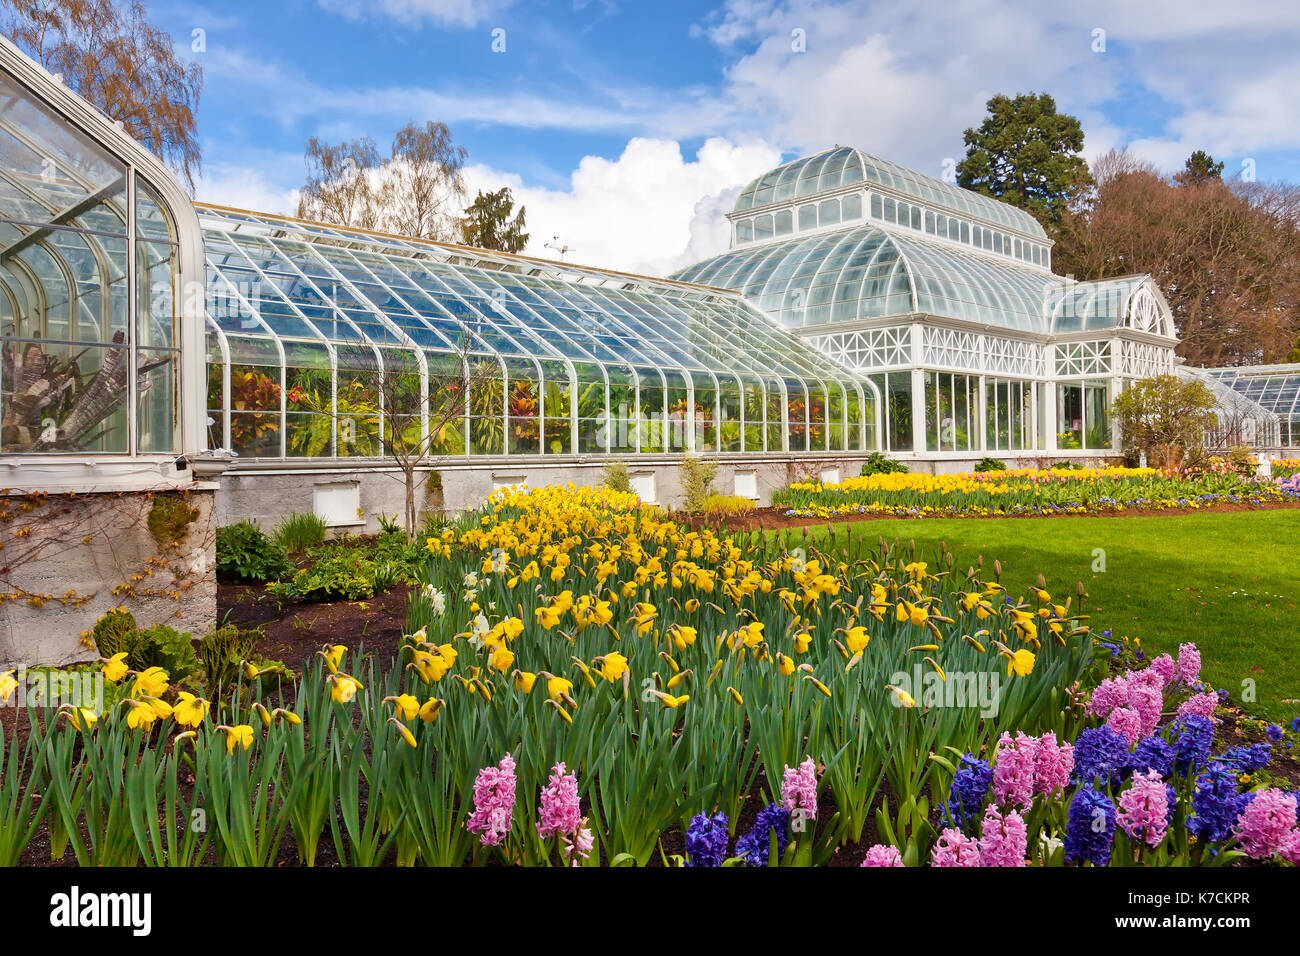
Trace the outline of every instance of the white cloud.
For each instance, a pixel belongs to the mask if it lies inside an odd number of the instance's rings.
[[[195,185],[195,198],[200,201],[254,211],[293,216],[297,206],[298,189],[286,189],[269,180],[264,167],[249,165],[212,164],[205,165],[201,176]]]
[[[480,190],[510,186],[516,203],[527,206],[528,254],[557,259],[558,255],[544,246],[556,236],[572,250],[564,260],[649,275],[664,275],[688,263],[726,249],[728,240],[727,224],[723,216],[744,184],[780,162],[780,153],[761,143],[741,145],[717,138],[706,140],[692,161],[684,158],[677,141],[634,137],[617,159],[585,156],[571,176],[568,189],[554,190],[528,186],[517,175],[475,164],[465,172],[470,197]]]
[[[417,25],[427,22],[442,26],[468,28],[486,22],[512,5],[513,0],[370,0],[360,3],[355,0],[317,0],[324,10],[357,20],[367,17],[385,17],[406,25]]]

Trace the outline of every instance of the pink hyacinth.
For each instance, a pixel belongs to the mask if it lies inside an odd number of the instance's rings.
[[[1148,683],[1135,683],[1130,686],[1129,702],[1128,706],[1138,713],[1140,720],[1140,736],[1148,736],[1155,732],[1160,720],[1163,703],[1163,697],[1160,689]]]
[[[1162,689],[1169,686],[1177,675],[1177,665],[1171,656],[1167,654],[1161,654],[1153,660],[1147,670],[1160,677]]]
[[[877,844],[869,848],[865,857],[860,865],[862,867],[905,867],[899,850],[895,846]]]
[[[1300,829],[1293,829],[1287,834],[1278,850],[1279,855],[1286,861],[1294,865],[1300,866]]]
[[[1130,748],[1143,737],[1141,716],[1135,709],[1126,706],[1113,708],[1106,722],[1108,727],[1125,738]]]
[[[1014,741],[1008,733],[1004,732],[998,741],[994,766],[993,787],[997,804],[1018,807],[1027,807],[1032,804],[1035,778],[1035,758],[1038,747],[1033,738],[1018,732]]]
[[[546,838],[558,833],[573,836],[578,829],[581,819],[576,775],[566,772],[566,766],[562,761],[553,766],[547,785],[541,789],[537,827],[540,837]]]
[[[954,828],[944,828],[931,850],[931,866],[936,867],[980,867],[980,849],[977,841]]]
[[[1088,708],[1091,713],[1099,717],[1105,718],[1114,708],[1127,705],[1129,694],[1126,675],[1124,678],[1108,678],[1100,682],[1093,691],[1089,703]]]
[[[1159,723],[1162,706],[1162,677],[1148,668],[1140,671],[1128,671],[1118,677],[1106,679],[1094,690],[1089,703],[1090,712],[1108,721],[1113,730],[1124,735],[1131,745],[1137,740],[1154,732]],[[1110,719],[1119,710],[1129,711]]]
[[[815,819],[817,810],[817,786],[815,764],[811,758],[806,758],[796,769],[785,765],[781,789],[782,803],[789,811],[800,810],[807,819]]]
[[[1297,805],[1295,797],[1277,788],[1269,788],[1257,793],[1238,818],[1235,831],[1244,852],[1253,859],[1265,859],[1280,851],[1297,823]]]
[[[1181,683],[1189,686],[1195,683],[1198,679],[1201,666],[1201,655],[1196,645],[1192,643],[1180,644],[1177,662],[1177,680]]]
[[[1206,692],[1189,698],[1181,704],[1177,713],[1182,716],[1191,714],[1211,718],[1219,704],[1218,695],[1212,692]]]
[[[486,767],[481,769],[476,777],[473,796],[474,810],[465,823],[469,831],[480,835],[480,841],[483,846],[498,846],[504,839],[512,825],[516,786],[515,765],[510,755],[506,753],[497,767]]]
[[[1047,732],[1040,737],[1034,750],[1034,792],[1049,797],[1054,796],[1063,790],[1068,783],[1074,766],[1073,746],[1068,743],[1058,745],[1055,732]]]
[[[1164,782],[1157,771],[1145,773],[1134,773],[1131,787],[1119,796],[1119,808],[1116,815],[1117,823],[1132,840],[1144,842],[1151,847],[1157,846],[1164,838],[1167,832],[1168,796]]]
[[[1011,810],[1004,818],[995,806],[989,805],[983,819],[979,844],[980,854],[980,865],[987,867],[1024,867],[1027,850],[1027,830],[1024,820],[1017,811]]]
[[[594,846],[594,837],[591,829],[585,826],[587,821],[585,817],[578,822],[576,837],[562,833],[560,838],[562,846],[563,859],[570,860],[573,867],[579,866],[578,855],[584,859],[588,858]]]

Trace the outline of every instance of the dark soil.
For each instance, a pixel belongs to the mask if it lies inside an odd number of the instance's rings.
[[[260,628],[266,636],[256,649],[266,659],[281,661],[295,670],[326,644],[343,644],[354,648],[362,645],[382,662],[395,656],[404,632],[410,587],[398,584],[390,591],[365,600],[324,603],[284,604],[259,586],[224,584],[218,586],[218,620],[247,629]]]

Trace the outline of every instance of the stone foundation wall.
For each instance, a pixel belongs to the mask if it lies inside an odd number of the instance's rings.
[[[405,489],[400,473],[363,464],[331,463],[332,467],[235,467],[222,476],[216,498],[216,513],[219,526],[250,518],[269,531],[284,517],[295,512],[321,512],[326,499],[337,507],[339,485],[354,485],[355,502],[334,513],[334,532],[375,533],[382,513],[400,519],[404,511]],[[601,484],[607,461],[520,459],[516,462],[454,464],[437,468],[442,489],[417,488],[417,500],[424,509],[458,512],[479,507],[497,486],[520,483],[535,487],[572,483],[580,486]],[[737,494],[737,474],[743,490],[752,490],[759,506],[768,506],[773,491],[803,476],[837,475],[841,479],[858,474],[865,454],[832,458],[764,459],[719,456],[714,492],[727,495]],[[683,498],[677,459],[627,460],[635,487],[650,501],[668,507],[681,506]]]
[[[164,624],[199,637],[214,628],[216,613],[214,486],[196,485],[186,491],[68,495],[7,495],[0,498],[2,556],[6,566],[0,575],[0,671],[19,665],[60,665],[95,659],[97,653],[82,638],[111,607],[126,607],[142,627]]]

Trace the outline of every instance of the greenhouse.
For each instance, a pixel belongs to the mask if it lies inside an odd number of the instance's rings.
[[[876,445],[873,390],[807,344],[783,332],[733,294],[675,283],[200,206],[208,268],[208,408],[211,446],[258,459],[380,457],[394,429],[438,429],[431,455],[500,457],[695,452],[805,453],[858,451]],[[402,390],[382,386],[389,374],[404,378]],[[448,401],[468,386],[465,400]]]
[[[1253,426],[1241,433],[1239,443],[1264,448],[1275,448],[1280,451],[1300,447],[1300,364],[1278,364],[1280,365],[1222,368],[1198,370],[1249,403],[1252,408],[1260,410],[1249,417],[1273,428],[1271,434]]]
[[[678,272],[675,279],[737,290],[786,328],[874,382],[885,401],[883,442],[890,451],[933,461],[932,467],[946,469],[986,454],[1015,459],[1061,454],[1091,457],[1115,454],[1117,436],[1106,409],[1125,381],[1174,370],[1177,339],[1165,297],[1147,274],[1083,283],[1051,273],[1050,240],[1032,215],[999,202],[843,146],[777,167],[745,187],[731,212],[731,250]]]

